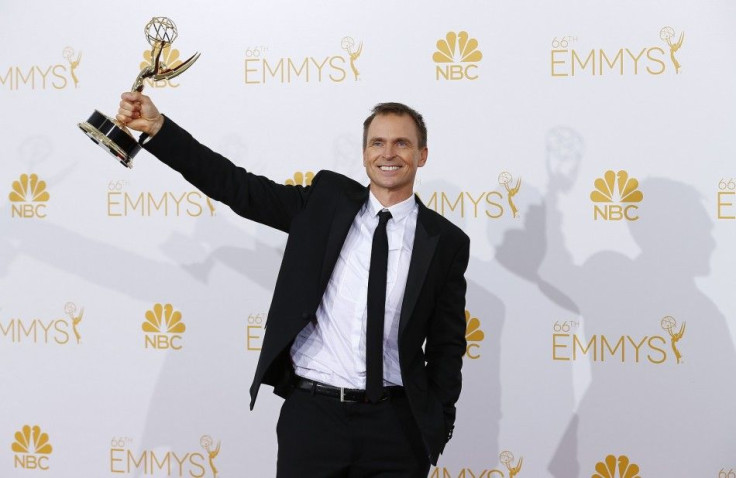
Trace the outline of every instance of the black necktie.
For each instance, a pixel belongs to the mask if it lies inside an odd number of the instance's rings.
[[[374,232],[373,238],[368,282],[367,301],[366,361],[366,400],[376,403],[380,398],[383,391],[383,342],[388,256],[388,240],[386,230],[386,224],[392,216],[388,210],[383,210],[378,213],[379,222]]]

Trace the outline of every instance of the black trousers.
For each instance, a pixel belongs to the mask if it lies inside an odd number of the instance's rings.
[[[308,391],[296,389],[287,398],[283,404],[277,426],[278,448],[277,478],[427,478],[430,466],[429,458],[418,428],[412,416],[406,396],[394,397],[379,403],[347,403]]]

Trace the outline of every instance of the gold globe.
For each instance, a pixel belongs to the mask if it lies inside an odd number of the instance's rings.
[[[673,28],[668,26],[661,28],[659,35],[661,40],[665,41],[665,42],[671,39],[675,36],[675,32]]]
[[[676,325],[676,321],[673,317],[669,316],[666,316],[661,319],[661,325],[662,329],[667,330],[672,330]]]
[[[144,30],[147,40],[152,47],[158,42],[170,44],[174,42],[178,35],[176,26],[173,21],[166,17],[153,17],[145,26]]]
[[[502,451],[499,455],[499,459],[501,463],[505,464],[503,465],[508,465],[512,462],[513,462],[514,458],[513,454],[509,451]]]
[[[499,174],[498,180],[500,184],[509,184],[512,180],[513,179],[510,173],[506,171],[504,171]]]

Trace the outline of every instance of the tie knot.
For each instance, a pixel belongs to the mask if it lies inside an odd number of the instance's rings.
[[[382,209],[378,214],[379,218],[379,225],[382,224],[386,224],[388,221],[392,216],[390,211],[386,209]]]

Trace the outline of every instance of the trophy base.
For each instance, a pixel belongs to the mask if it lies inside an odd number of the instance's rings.
[[[141,148],[137,140],[129,133],[125,127],[118,124],[117,122],[96,110],[86,122],[80,123],[78,125],[90,139],[112,155],[123,165],[132,169],[132,160]]]

